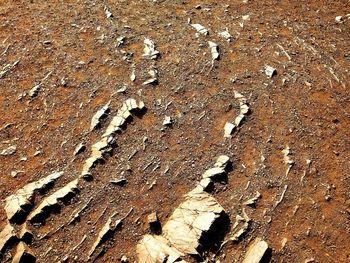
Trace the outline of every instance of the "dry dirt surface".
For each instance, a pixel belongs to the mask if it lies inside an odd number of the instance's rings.
[[[94,0],[40,1],[7,0],[0,3],[0,262],[149,262],[174,261],[160,253],[158,258],[142,257],[137,249],[143,238],[164,240],[173,249],[178,249],[183,262],[350,262],[350,20],[350,2],[346,0],[330,1],[303,0],[297,1],[240,1]],[[192,252],[181,248],[168,236],[184,234],[181,227],[170,229],[183,205],[193,206],[186,212],[207,213],[196,240],[187,240],[197,244]],[[227,167],[216,166],[217,157],[225,155],[231,160]],[[209,175],[206,171],[214,167],[226,170],[218,177]],[[120,113],[128,115],[121,125],[114,125]],[[195,202],[187,194],[194,189],[200,193]],[[253,244],[261,244],[263,257],[252,248]],[[56,172],[55,179],[42,180]],[[256,261],[246,258],[249,254],[257,257]],[[199,182],[209,184],[200,189]]]

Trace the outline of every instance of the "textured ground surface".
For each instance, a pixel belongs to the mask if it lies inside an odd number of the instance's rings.
[[[260,192],[262,196],[255,207],[245,209],[252,222],[247,234],[237,243],[227,243],[217,255],[215,246],[204,257],[222,262],[240,262],[250,242],[257,237],[263,237],[272,249],[271,262],[346,262],[350,262],[350,150],[350,44],[350,21],[346,16],[350,11],[349,1],[251,1],[121,1],[4,1],[0,6],[0,71],[6,70],[6,65],[19,62],[0,77],[0,151],[16,145],[14,154],[0,156],[0,200],[4,199],[29,182],[37,180],[55,171],[64,171],[64,175],[43,195],[35,195],[35,207],[43,198],[80,175],[84,161],[90,154],[90,146],[98,140],[110,120],[125,99],[132,97],[145,103],[148,111],[133,120],[117,138],[118,146],[104,163],[93,170],[94,180],[80,183],[80,192],[47,218],[42,226],[33,226],[34,239],[30,245],[39,262],[58,262],[87,234],[86,240],[70,255],[70,261],[84,261],[101,228],[112,213],[117,212],[122,217],[133,210],[113,236],[101,247],[106,251],[97,258],[96,262],[118,262],[125,254],[131,263],[136,261],[135,244],[148,232],[147,215],[156,210],[161,223],[165,222],[176,206],[183,201],[183,194],[194,188],[204,171],[212,166],[217,156],[227,154],[234,163],[226,183],[216,184],[213,194],[231,219],[224,239],[231,237],[230,229],[237,214],[242,214],[243,202]],[[239,109],[233,91],[239,91],[247,98],[251,111],[240,128],[228,139],[223,139],[223,127],[227,121],[233,121]],[[40,236],[64,224],[73,212],[90,198],[94,198],[77,223],[64,227],[46,239],[38,240]],[[110,100],[111,113],[98,130],[89,132],[91,117]],[[142,58],[144,37],[152,39],[161,55],[156,61]],[[157,67],[159,76],[158,84],[143,86],[151,67]],[[212,65],[208,40],[218,43],[221,58]],[[294,163],[287,177],[282,150],[288,146]],[[187,23],[189,19],[208,28],[210,34],[196,36],[196,31]],[[113,185],[108,181],[123,174],[128,180],[124,186]],[[265,75],[264,64],[277,68],[277,74],[270,79]],[[84,152],[74,157],[74,149],[81,142],[88,146]],[[217,34],[227,28],[233,40],[228,42]],[[165,114],[175,121],[170,129],[162,125]],[[40,83],[40,89],[34,98],[24,94]],[[6,225],[6,212],[0,208],[0,230]],[[9,262],[14,251],[10,246],[4,254],[3,261]],[[118,46],[119,36],[125,36],[125,43]],[[134,68],[136,76],[134,83],[129,78]],[[115,92],[125,85],[126,93]],[[343,16],[341,23],[335,21],[335,16]],[[129,160],[127,159],[137,149],[137,153]],[[143,149],[144,136],[148,138]],[[281,203],[274,207],[281,197]]]

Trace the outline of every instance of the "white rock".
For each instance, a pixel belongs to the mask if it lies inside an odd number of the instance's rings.
[[[190,25],[198,31],[196,32],[206,35],[208,34],[208,30],[203,26],[199,24],[192,24]]]
[[[225,172],[224,168],[220,167],[213,167],[215,168],[211,168],[205,171],[206,172],[202,175],[203,177],[204,178],[211,178],[224,174]]]
[[[231,137],[231,135],[236,126],[233,124],[229,122],[226,122],[224,128],[224,137],[227,138]]]
[[[339,23],[343,22],[343,17],[341,16],[336,16],[335,19],[336,22]]]
[[[203,232],[207,232],[215,221],[220,217],[224,210],[223,209],[212,196],[205,192],[200,193],[191,193],[186,196],[186,200],[181,204],[175,210],[163,228],[163,235],[169,242],[173,246],[180,252],[193,255],[198,254],[197,250],[200,245],[200,239]]]
[[[12,145],[8,147],[9,148],[3,149],[0,153],[0,155],[6,156],[14,154],[16,151],[17,147],[16,145]]]
[[[175,248],[171,246],[169,241],[164,238],[165,237],[159,236],[145,235],[141,241],[137,245],[136,249],[138,257],[138,263],[155,263],[159,262],[172,263],[178,260],[183,254]]]
[[[261,260],[265,254],[268,249],[268,244],[260,238],[256,238],[251,245],[250,245],[243,261],[243,263],[260,263]]]
[[[270,78],[272,78],[276,73],[277,75],[277,70],[273,67],[268,65],[265,65],[265,74]]]
[[[90,126],[90,131],[94,130],[100,123],[100,120],[106,116],[109,110],[110,100],[108,103],[95,113],[95,114],[92,118]]]
[[[211,52],[212,58],[212,60],[217,60],[219,57],[220,56],[218,50],[218,45],[215,43],[211,41],[208,41],[208,44]]]
[[[168,126],[172,125],[173,122],[170,116],[165,116],[164,121],[163,119],[163,124],[164,126]]]
[[[36,258],[33,252],[25,243],[21,241],[17,246],[16,253],[13,258],[12,261],[12,263],[31,262],[35,262],[36,260]]]
[[[73,193],[78,189],[78,179],[75,179],[67,184],[63,187],[53,193],[42,200],[42,201],[39,205],[34,211],[30,213],[27,219],[29,221],[35,221],[37,217],[38,217],[45,212],[48,208],[58,204],[59,200],[61,200]]]
[[[63,172],[55,172],[37,181],[28,184],[16,191],[16,193],[9,196],[5,199],[6,203],[4,208],[6,212],[8,220],[12,220],[16,215],[23,211],[24,208],[28,205],[30,205],[35,192],[42,189],[46,188],[47,186],[55,181],[63,175]]]
[[[156,59],[160,54],[160,52],[156,50],[155,51],[155,46],[154,42],[150,39],[149,38],[145,38],[144,41],[144,52],[143,56],[152,59]]]
[[[218,33],[218,35],[224,38],[229,42],[230,42],[232,37],[228,31],[227,27],[224,31]]]

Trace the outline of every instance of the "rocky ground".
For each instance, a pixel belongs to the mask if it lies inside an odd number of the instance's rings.
[[[2,262],[18,262],[25,252],[34,256],[38,262],[157,262],[150,250],[146,260],[140,249],[141,240],[162,239],[174,257],[189,262],[241,262],[252,253],[253,245],[260,244],[266,262],[350,262],[350,91],[350,5],[349,1],[254,1],[250,0],[214,1],[158,1],[134,0],[24,1],[3,1],[0,7],[0,231],[0,250]],[[192,237],[194,214],[201,226],[196,239]],[[225,166],[216,165],[218,156],[227,156],[231,161]],[[190,212],[179,219],[177,214],[185,205]],[[177,240],[189,225],[188,240]],[[224,169],[217,174],[206,171],[213,167]]]

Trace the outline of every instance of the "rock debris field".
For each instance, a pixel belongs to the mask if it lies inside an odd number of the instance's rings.
[[[113,262],[166,263],[179,262],[305,262],[350,262],[350,2],[346,0],[332,1],[255,1],[251,0],[213,1],[122,0],[32,1],[2,1],[0,9],[0,262]]]

